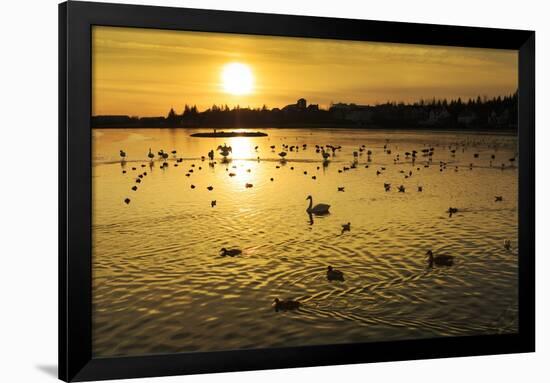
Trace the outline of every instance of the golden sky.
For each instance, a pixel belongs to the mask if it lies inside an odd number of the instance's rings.
[[[389,101],[413,102],[422,99],[491,96],[511,94],[517,89],[517,51],[329,40],[178,31],[107,27],[94,27],[92,34],[92,68],[93,115],[108,115],[119,114],[141,116],[155,116],[166,115],[171,106],[180,114],[185,104],[196,104],[201,111],[215,104],[222,104],[259,107],[265,104],[270,108],[285,106],[304,96],[308,102],[327,107],[333,102],[373,104]],[[238,95],[227,92],[222,79],[222,73],[225,65],[236,62],[242,64],[251,71],[253,83],[251,93]],[[238,73],[235,82],[239,83],[240,78]]]

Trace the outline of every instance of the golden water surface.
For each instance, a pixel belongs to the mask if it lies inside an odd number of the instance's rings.
[[[93,352],[95,356],[131,355],[361,342],[517,332],[517,162],[508,161],[516,156],[517,140],[514,135],[441,132],[372,131],[333,129],[263,129],[269,137],[247,138],[194,138],[189,135],[200,130],[176,129],[94,129],[93,134]],[[329,216],[311,217],[306,213],[308,194],[317,203],[331,204]],[[426,253],[430,248],[436,254],[454,255],[454,265],[428,267]],[[276,312],[271,305],[274,298],[299,300],[303,305],[298,311]],[[231,161],[224,165],[218,152],[210,165],[207,152],[225,143],[232,147]],[[314,145],[342,146],[326,167]],[[328,264],[345,273],[344,283],[325,279]],[[220,257],[221,247],[243,249],[238,257]],[[299,152],[287,150],[286,163],[279,162],[283,144],[299,146]],[[167,167],[162,168],[156,152],[162,149],[170,154]],[[431,163],[421,150],[434,147]],[[404,153],[418,150],[416,164]],[[150,147],[156,157],[151,164],[146,156]],[[342,233],[341,225],[350,222],[352,230]],[[354,161],[353,151],[358,151],[356,167],[346,170]],[[448,207],[457,207],[458,213],[449,218]],[[126,163],[122,165],[119,150],[126,151]],[[503,240],[511,240],[511,250],[504,249]],[[391,183],[391,191],[385,191],[384,183]],[[405,186],[405,193],[398,192],[399,185]],[[146,171],[140,184],[135,180]],[[370,163],[366,151],[372,150]]]

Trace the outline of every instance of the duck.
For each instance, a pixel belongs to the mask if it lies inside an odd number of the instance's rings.
[[[274,299],[272,306],[274,307],[275,311],[284,311],[295,310],[300,308],[301,304],[299,301],[291,300],[281,300],[280,301],[278,297]]]
[[[217,203],[217,201],[216,200],[212,200],[211,203],[211,207],[215,207]]]
[[[344,273],[338,270],[334,269],[333,268],[333,267],[329,265],[327,268],[327,279],[330,281],[336,280],[339,281],[344,281]]]
[[[252,188],[253,186],[254,185],[250,183],[246,183],[245,186],[247,188]]]
[[[234,249],[230,249],[222,248],[220,251],[220,255],[223,256],[228,256],[232,257],[243,254],[242,253],[242,250],[236,248]]]
[[[330,205],[326,204],[318,204],[314,206],[313,207],[313,203],[312,196],[310,195],[305,199],[309,201],[309,205],[307,209],[306,208],[306,212],[310,214],[321,215],[327,214],[329,213]]]
[[[123,159],[121,160],[125,160],[126,156],[126,152],[125,152],[122,150],[120,150],[119,155],[120,153],[120,157]]]
[[[351,223],[349,221],[347,224],[343,224],[341,225],[342,229],[341,233],[343,234],[344,232],[349,231],[350,231],[351,227]]]
[[[402,185],[401,184],[398,188],[398,192],[404,193],[405,191],[405,187]]]
[[[511,241],[509,240],[505,240],[504,242],[504,246],[505,250],[510,251],[511,249]]]
[[[345,191],[345,187],[338,187],[338,192],[344,192]]]
[[[503,197],[501,196],[495,196],[495,202],[501,202],[503,201]]]
[[[129,204],[131,200],[128,198],[127,198],[123,201],[127,204]]]
[[[134,186],[131,188],[133,191],[137,191],[137,186]]]
[[[455,256],[447,255],[440,255],[434,256],[432,250],[428,250],[426,254],[428,257],[428,261],[430,269],[434,264],[438,266],[452,266],[454,261]]]
[[[213,187],[212,186],[208,186],[207,189],[208,191],[212,191],[213,189]]]

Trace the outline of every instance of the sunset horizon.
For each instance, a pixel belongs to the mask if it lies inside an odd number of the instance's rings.
[[[196,105],[201,112],[215,105],[246,108],[281,108],[302,97],[326,110],[334,103],[353,103],[363,105],[377,105],[389,102],[415,103],[421,100],[444,99],[475,99],[479,96],[489,98],[511,95],[517,90],[517,52],[502,50],[313,39],[288,37],[241,35],[180,31],[143,30],[133,28],[93,27],[93,56],[92,115],[127,115],[145,117],[164,116],[171,107],[178,112],[185,105]]]

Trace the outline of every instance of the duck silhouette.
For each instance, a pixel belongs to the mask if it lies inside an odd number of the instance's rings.
[[[275,311],[287,311],[294,310],[298,309],[301,305],[302,304],[298,301],[292,300],[281,300],[280,301],[278,297],[274,299],[272,306],[274,307]]]
[[[440,255],[434,256],[432,250],[428,250],[426,254],[428,257],[428,263],[430,268],[432,268],[434,264],[437,266],[452,266],[454,262],[454,256],[448,255]]]
[[[351,223],[349,222],[346,224],[342,224],[341,227],[342,227],[341,234],[342,234],[347,231],[350,231],[351,227]]]
[[[222,248],[220,251],[220,255],[223,256],[228,256],[232,257],[243,254],[242,253],[242,250],[236,248],[232,249],[230,249]]]
[[[327,273],[326,275],[328,280],[331,281],[337,280],[338,281],[345,281],[343,272],[339,271],[340,270],[333,269],[333,267],[329,265],[327,268]]]

